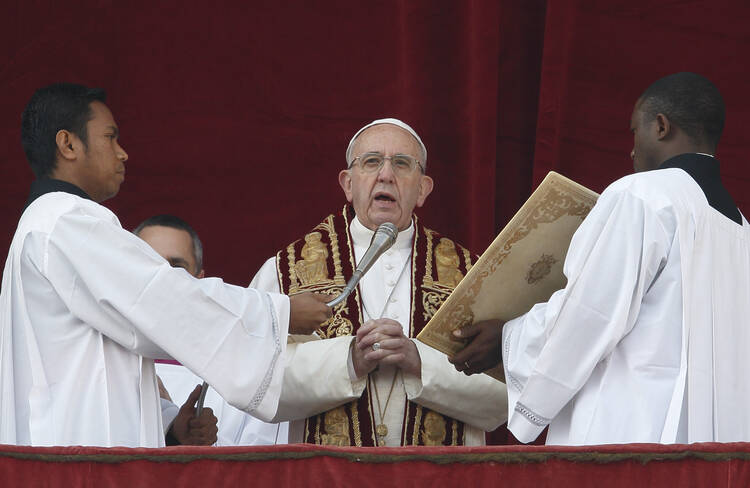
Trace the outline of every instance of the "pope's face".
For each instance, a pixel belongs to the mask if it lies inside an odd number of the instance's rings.
[[[116,195],[125,179],[125,163],[128,159],[128,155],[118,141],[120,133],[111,112],[103,103],[96,101],[91,103],[91,119],[86,123],[87,141],[86,148],[77,166],[76,171],[81,188],[96,202],[102,202]]]
[[[170,227],[155,225],[143,227],[137,236],[147,243],[173,267],[179,267],[187,270],[190,274],[199,278],[203,277],[203,270],[198,269],[195,257],[192,239],[190,235],[187,231]]]
[[[390,222],[396,225],[399,230],[404,230],[410,225],[412,213],[415,207],[421,207],[433,188],[433,180],[425,175],[417,167],[411,174],[396,176],[389,158],[379,170],[372,173],[364,172],[359,164],[355,164],[348,170],[341,171],[339,181],[348,201],[352,204],[359,220],[366,227],[374,231],[381,223]],[[419,144],[411,134],[397,126],[389,124],[380,124],[367,129],[357,138],[351,152],[352,158],[368,153],[379,153],[387,157],[398,154],[411,156],[415,159],[421,160],[421,152]]]

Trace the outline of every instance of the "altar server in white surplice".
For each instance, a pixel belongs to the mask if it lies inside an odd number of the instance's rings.
[[[153,358],[174,358],[203,377],[233,405],[259,416],[273,417],[277,407],[287,330],[312,331],[328,314],[320,298],[308,293],[298,304],[295,298],[228,285],[217,279],[196,279],[183,270],[176,269],[133,234],[122,229],[116,216],[98,203],[115,195],[124,179],[126,154],[118,141],[118,128],[105,102],[105,92],[71,84],[56,84],[36,91],[23,113],[21,142],[37,178],[11,244],[3,276],[0,298],[0,443],[30,445],[164,446],[164,438]]]
[[[537,305],[528,313],[505,324],[502,331],[502,353],[509,394],[509,429],[524,443],[533,440],[549,424],[547,443],[572,445],[641,442],[680,443],[708,441],[750,441],[750,227],[721,183],[718,162],[713,156],[724,125],[724,106],[720,93],[709,80],[691,73],[679,73],[656,81],[637,101],[630,121],[634,139],[633,158],[636,174],[620,179],[608,187],[574,236],[563,268],[568,280],[566,288],[555,293],[547,303]],[[453,360],[459,369],[471,374],[496,364],[500,353],[497,324],[479,323],[462,331],[466,336],[478,333],[478,337]],[[495,333],[495,346],[490,354],[475,353]]]

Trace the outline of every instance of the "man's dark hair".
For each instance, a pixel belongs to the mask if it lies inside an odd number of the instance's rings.
[[[139,224],[132,232],[137,236],[144,228],[152,226],[163,226],[185,231],[189,234],[192,240],[194,257],[196,263],[197,271],[203,270],[203,249],[202,244],[195,230],[186,222],[180,218],[173,215],[165,214],[150,217]]]
[[[640,98],[641,102],[640,109],[651,121],[659,113],[664,114],[670,121],[681,129],[696,143],[709,143],[713,148],[717,146],[724,127],[725,109],[721,94],[713,83],[703,76],[688,72],[681,72],[661,78],[648,87]]]
[[[71,83],[57,83],[37,90],[28,102],[22,115],[21,140],[27,159],[36,177],[42,179],[50,176],[56,165],[56,136],[58,131],[66,130],[76,135],[87,148],[88,142],[86,124],[91,118],[91,102],[96,101],[105,102],[106,94],[104,90]]]

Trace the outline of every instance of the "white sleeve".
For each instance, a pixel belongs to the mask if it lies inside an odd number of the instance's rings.
[[[179,412],[179,407],[171,401],[160,397],[160,402],[162,418],[163,425],[164,435],[166,435],[170,428],[174,420]]]
[[[230,403],[255,415],[270,417],[275,414],[281,384],[282,354],[284,350],[289,318],[289,302],[286,296],[262,292],[227,284],[216,278],[198,280],[182,269],[173,268],[140,239],[111,222],[83,213],[70,212],[61,216],[46,240],[42,271],[73,316],[133,352],[151,358],[174,358],[211,384]]]
[[[658,213],[647,205],[644,200],[627,191],[604,192],[571,241],[564,268],[568,283],[566,288],[555,293],[547,303],[535,306],[530,312],[504,325],[502,344],[505,370],[509,396],[509,429],[521,442],[528,442],[536,438],[541,432],[583,386],[598,363],[612,351],[623,336],[631,330],[639,313],[642,297],[664,264],[670,245],[670,238]]]
[[[277,414],[272,421],[277,422],[301,419],[329,410],[349,401],[359,398],[362,394],[366,385],[367,376],[356,378],[350,377],[350,346],[354,337],[346,336],[329,339],[290,343],[285,354],[285,367],[282,390]],[[280,291],[279,280],[275,256],[266,261],[252,280],[250,286],[269,291]]]
[[[414,339],[421,361],[421,378],[408,373],[403,374],[405,388],[408,399],[443,414],[461,421],[485,431],[492,431],[507,420],[507,396],[505,384],[483,374],[467,376],[460,372],[449,362],[445,354]]]
[[[335,338],[298,343],[288,344],[286,368],[284,372],[283,387],[277,416],[273,421],[281,421],[301,419],[329,410],[344,403],[357,399],[362,395],[367,383],[367,375],[355,380],[350,379],[347,365],[349,350],[353,337],[349,335]]]
[[[268,292],[281,293],[276,262],[276,258],[273,257],[266,260],[251,281],[249,287],[252,288]]]

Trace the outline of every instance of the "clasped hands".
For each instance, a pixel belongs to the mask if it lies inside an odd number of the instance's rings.
[[[368,374],[381,364],[395,366],[408,373],[421,377],[421,359],[415,343],[405,335],[401,324],[394,320],[385,318],[374,320],[368,320],[358,330],[352,349],[352,361],[357,378]]]
[[[449,360],[459,372],[469,375],[481,373],[498,365],[502,361],[501,344],[503,322],[496,320],[489,320],[475,323],[456,330],[452,333],[457,339],[471,339],[467,346]]]

